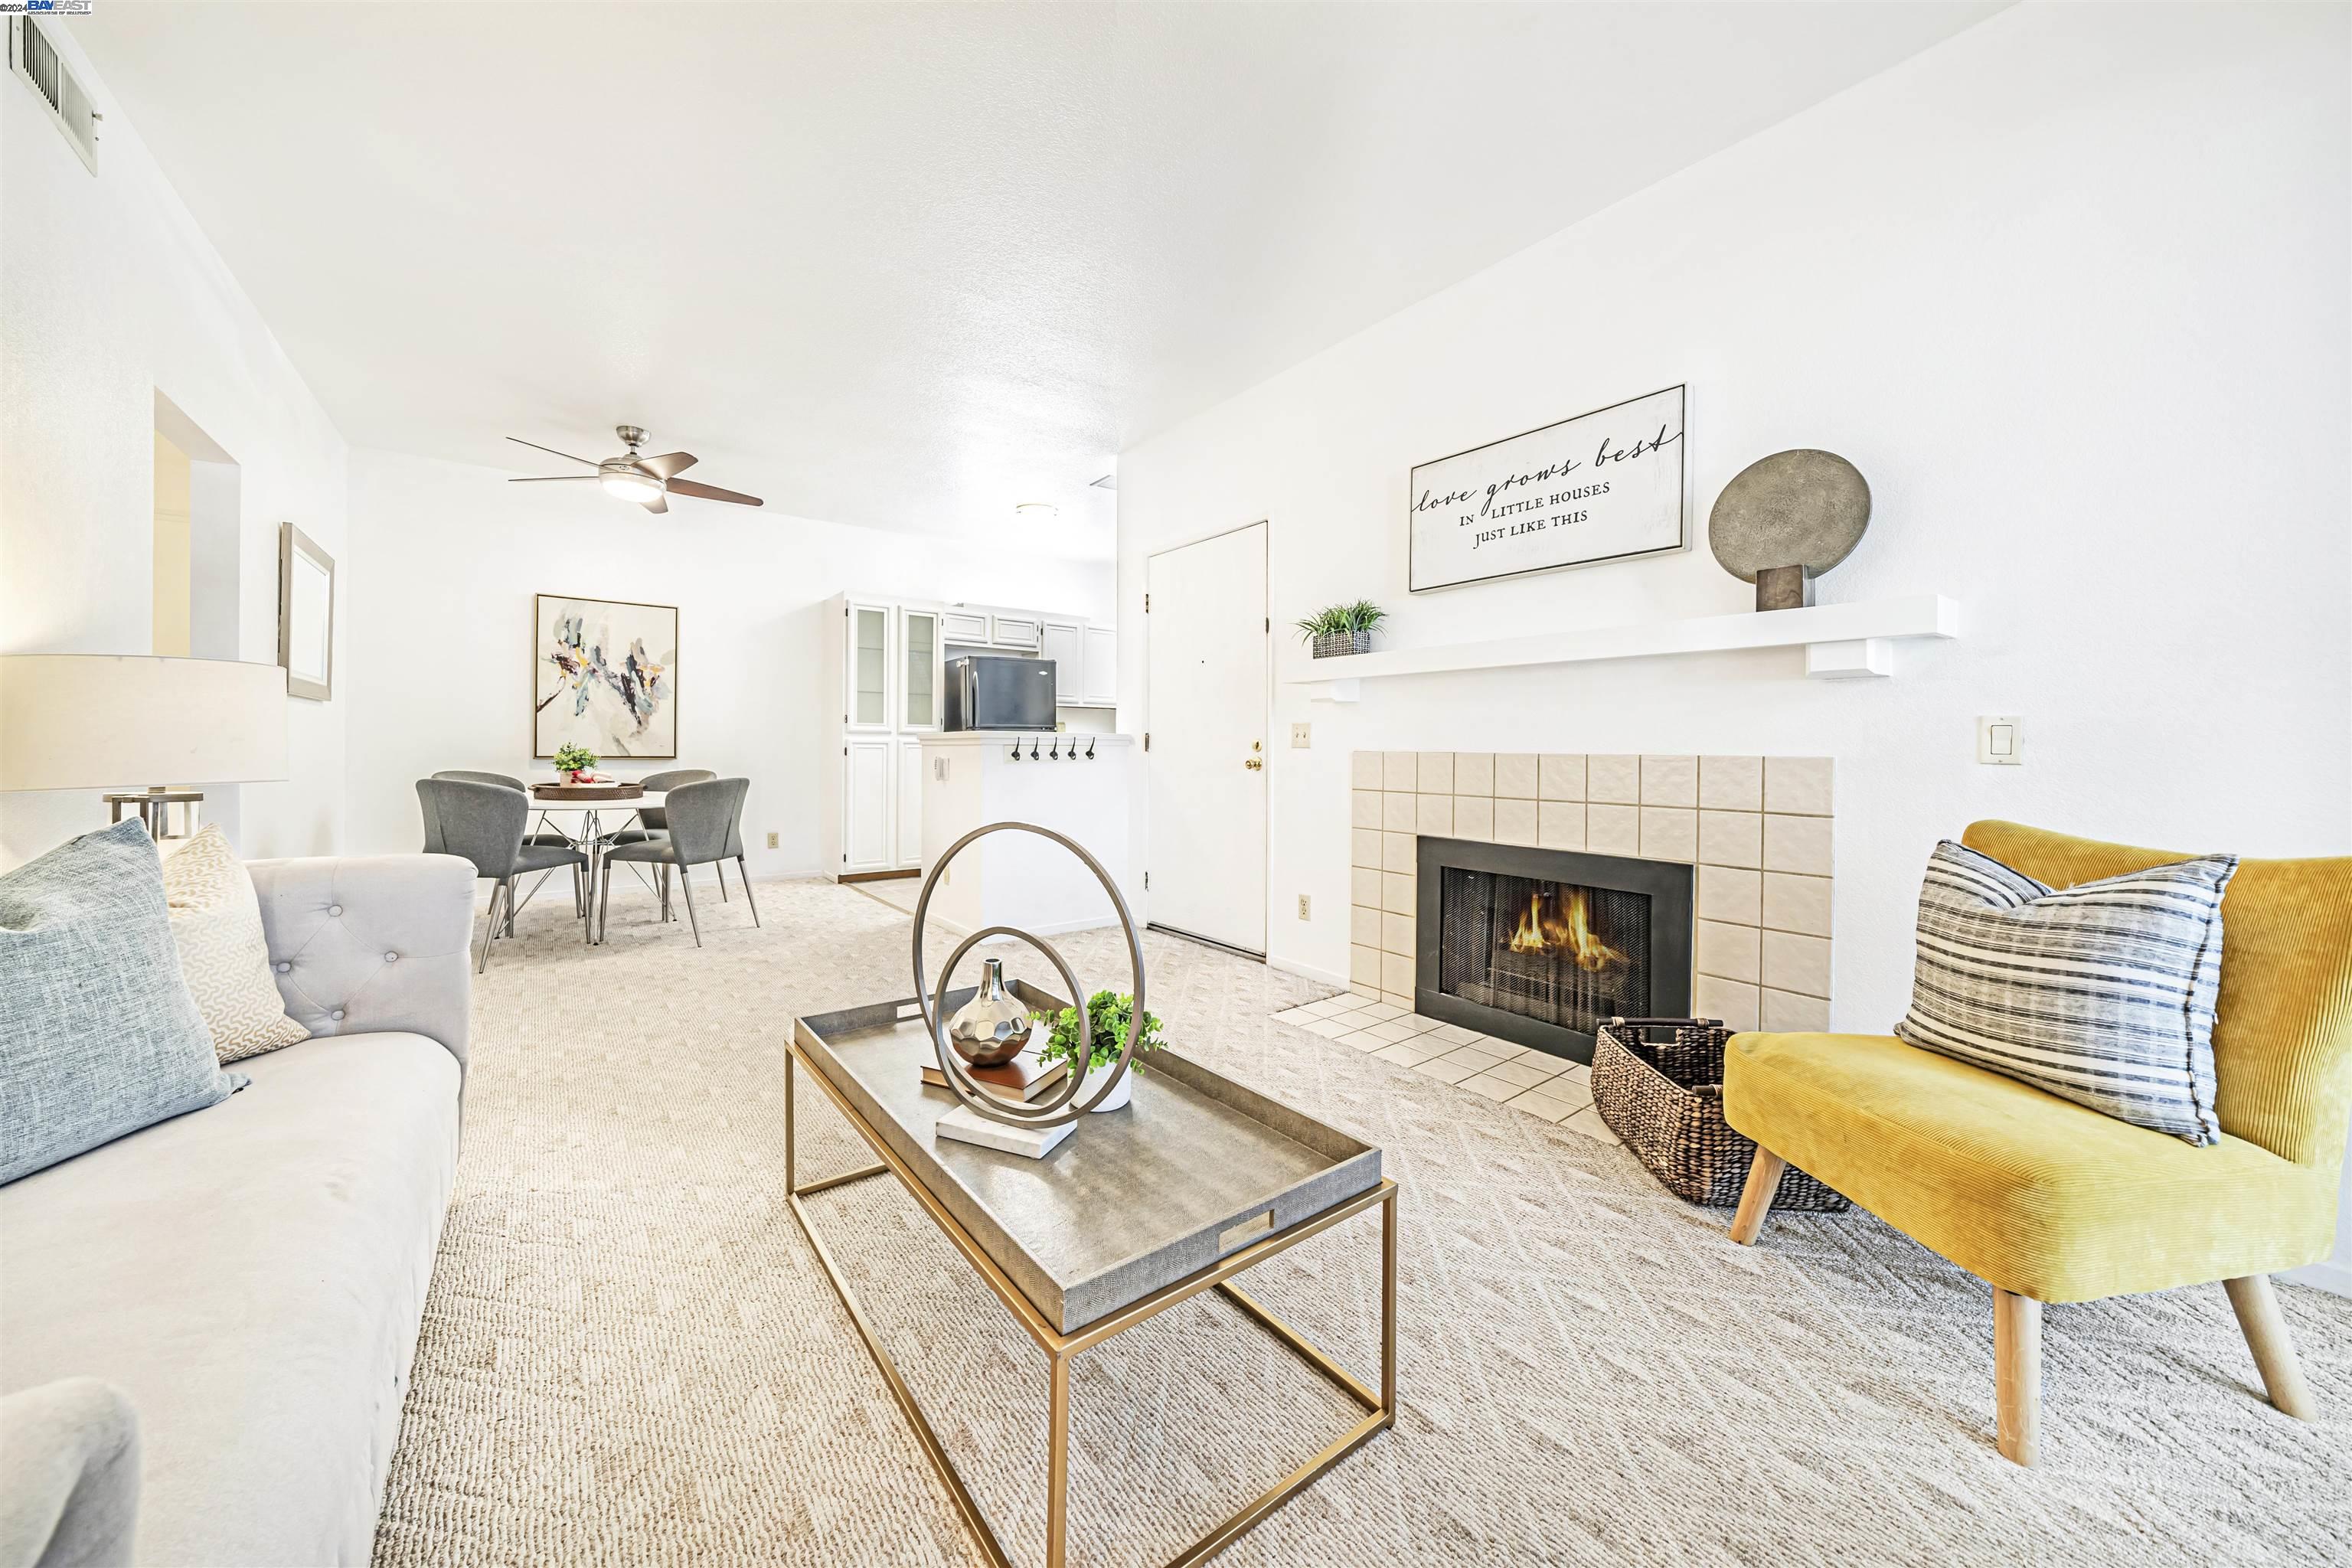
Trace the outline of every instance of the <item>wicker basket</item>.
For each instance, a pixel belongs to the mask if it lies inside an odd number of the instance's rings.
[[[1692,1203],[1727,1208],[1738,1204],[1757,1147],[1754,1142],[1731,1129],[1724,1119],[1721,1092],[1725,1044],[1730,1032],[1716,1020],[1612,1018],[1598,1030],[1590,1079],[1594,1106],[1607,1125],[1669,1191]],[[1846,1210],[1851,1201],[1792,1165],[1787,1169],[1771,1205],[1776,1212]]]
[[[1312,657],[1319,658],[1363,654],[1370,651],[1371,631],[1367,629],[1349,633],[1326,634],[1317,635],[1312,641]]]

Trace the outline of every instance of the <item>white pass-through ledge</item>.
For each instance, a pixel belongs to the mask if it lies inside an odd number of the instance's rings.
[[[1570,630],[1474,643],[1393,649],[1315,660],[1284,676],[1284,684],[1305,687],[1312,699],[1347,702],[1360,700],[1361,681],[1405,676],[1799,646],[1806,647],[1806,674],[1820,679],[1881,679],[1894,674],[1894,642],[1909,638],[1956,638],[1960,636],[1960,605],[1943,595],[1922,595],[1890,599]]]

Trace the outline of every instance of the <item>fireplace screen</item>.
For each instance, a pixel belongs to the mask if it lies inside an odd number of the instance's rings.
[[[1438,990],[1445,994],[1588,1036],[1612,1016],[1643,1016],[1651,1014],[1651,895],[1449,866],[1443,868],[1438,908]]]

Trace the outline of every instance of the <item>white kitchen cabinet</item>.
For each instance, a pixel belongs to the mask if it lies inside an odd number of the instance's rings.
[[[850,874],[892,870],[897,867],[898,827],[895,803],[899,742],[892,737],[858,735],[845,742],[843,761],[845,817],[841,872]]]
[[[1056,666],[1056,700],[1062,705],[1079,703],[1084,677],[1084,622],[1075,619],[1045,618],[1042,623],[1041,657]]]
[[[848,602],[844,632],[846,637],[846,681],[844,695],[844,726],[853,731],[867,731],[893,730],[892,637],[893,606],[885,604]]]
[[[940,628],[941,615],[936,610],[901,605],[898,609],[897,670],[898,679],[898,728],[901,732],[937,731],[942,722],[942,647]]]
[[[1088,624],[1083,629],[1083,679],[1077,683],[1078,697],[1064,700],[1095,707],[1115,707],[1117,699],[1117,636],[1115,627]]]
[[[828,633],[821,651],[821,689],[835,695],[824,703],[817,733],[822,795],[819,869],[832,877],[920,870],[926,784],[917,740],[941,732],[945,716],[945,660],[950,650],[1046,658],[1055,660],[1057,700],[1064,707],[1109,709],[1115,704],[1117,635],[1076,615],[969,604],[953,605],[893,595],[844,592],[826,602]],[[1072,714],[1069,721],[1075,730],[1088,730],[1107,715]]]
[[[898,752],[896,787],[896,819],[894,869],[921,869],[923,832],[922,740],[919,735],[902,735],[897,742]]]

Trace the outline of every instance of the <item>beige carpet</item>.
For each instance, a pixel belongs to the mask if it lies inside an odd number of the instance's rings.
[[[2045,1464],[2024,1472],[1994,1454],[1990,1316],[1983,1287],[1864,1215],[1780,1220],[1753,1252],[1723,1239],[1724,1216],[1666,1196],[1626,1154],[1267,1017],[1315,986],[1195,945],[1153,938],[1150,1001],[1178,1041],[1214,1065],[1382,1145],[1402,1193],[1400,1421],[1222,1558],[1244,1564],[2344,1563],[2352,1514],[2352,1302],[2291,1287],[2281,1291],[2326,1421],[2298,1425],[2267,1405],[2219,1287],[2048,1311]],[[765,930],[751,930],[742,902],[706,901],[704,950],[616,888],[610,945],[583,951],[563,901],[535,905],[480,983],[465,1147],[377,1543],[379,1564],[961,1564],[979,1561],[779,1196],[782,1049],[793,1015],[907,994],[906,917],[871,897],[815,882],[761,887]],[[1335,1398],[1227,1305],[1197,1301],[1078,1360],[1073,1564],[1155,1563],[1326,1442],[1344,1416]],[[1018,1559],[1042,1560],[1044,1363],[907,1197],[873,1182],[815,1199],[900,1360]],[[1366,1215],[1258,1270],[1252,1289],[1366,1375],[1375,1368],[1377,1220]],[[803,1118],[804,1169],[843,1169],[862,1152],[826,1109]],[[1111,943],[1096,934],[1066,944],[1090,985],[1120,984]]]

